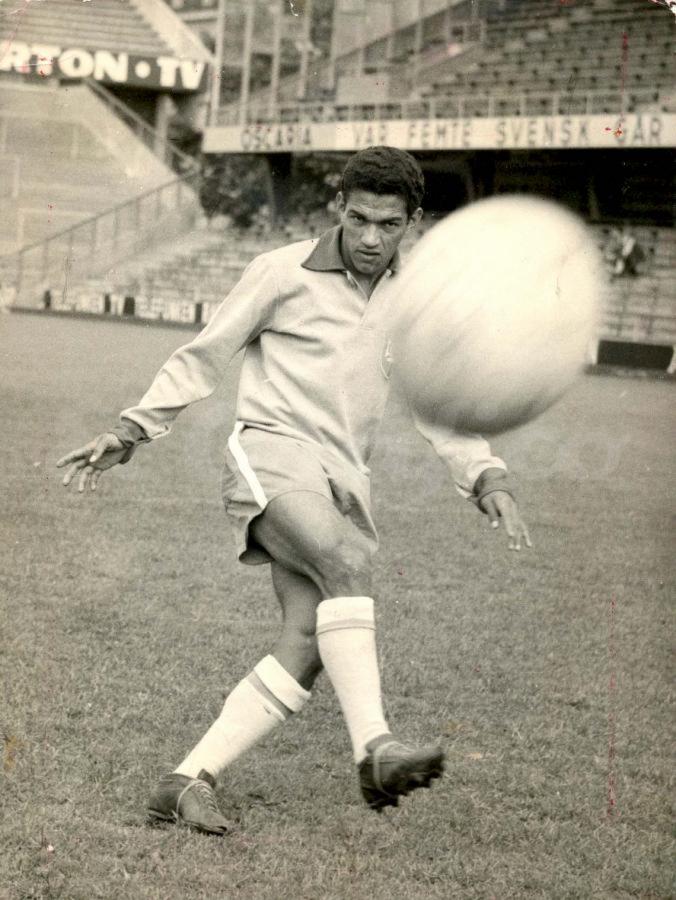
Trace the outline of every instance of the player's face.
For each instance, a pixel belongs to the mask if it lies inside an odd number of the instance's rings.
[[[418,209],[409,220],[404,198],[397,195],[381,195],[363,190],[351,190],[346,198],[340,192],[337,197],[337,204],[343,229],[341,251],[346,265],[353,274],[376,278],[385,271],[406,231],[419,221],[422,211]]]

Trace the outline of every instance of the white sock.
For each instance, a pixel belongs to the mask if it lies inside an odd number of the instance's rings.
[[[317,635],[320,657],[338,698],[351,738],[355,760],[358,764],[366,755],[366,744],[372,739],[390,731],[383,714],[376,646],[373,598],[367,597],[337,597],[322,601],[317,608]]]
[[[266,656],[252,671],[257,677],[253,683],[249,676],[242,680],[227,697],[221,713],[200,741],[174,772],[195,778],[203,768],[215,778],[229,765],[289,717],[292,712],[298,712],[311,695],[301,687],[273,656]],[[256,684],[257,679],[278,702],[274,703]]]

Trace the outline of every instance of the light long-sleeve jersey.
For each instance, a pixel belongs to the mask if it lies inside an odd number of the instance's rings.
[[[237,420],[249,426],[319,444],[365,474],[387,398],[392,361],[388,331],[388,280],[396,277],[399,261],[397,255],[368,298],[347,269],[340,253],[341,230],[337,226],[318,239],[294,243],[256,257],[195,340],[178,349],[163,366],[138,405],[121,413],[122,426],[115,431],[130,440],[154,439],[167,433],[178,414],[188,405],[209,396],[216,389],[233,357],[245,347],[237,400]],[[505,468],[503,461],[493,455],[487,442],[477,435],[460,435],[441,427],[415,423],[449,467],[456,485],[462,495],[470,496],[479,475],[487,468]]]

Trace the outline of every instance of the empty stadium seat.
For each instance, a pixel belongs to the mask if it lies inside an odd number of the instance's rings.
[[[92,47],[142,55],[153,55],[172,54],[169,46],[159,37],[150,24],[128,0],[97,0],[88,3],[81,0],[50,0],[46,2],[27,3],[22,6],[20,15],[0,15],[0,42],[11,41],[21,41],[26,43],[55,44],[65,47]]]
[[[659,4],[632,0],[576,0],[575,4],[540,0],[511,0],[503,4],[484,4],[481,54],[467,52],[439,58],[438,49],[427,61],[425,48],[448,43],[446,12],[437,10],[422,19],[422,52],[416,52],[415,28],[410,25],[393,33],[387,40],[380,38],[362,47],[368,65],[390,73],[391,100],[430,98],[440,102],[432,114],[440,117],[465,116],[511,115],[558,113],[563,93],[571,95],[564,105],[567,114],[615,111],[604,94],[612,94],[614,103],[624,93],[624,112],[666,108],[674,86],[673,41],[673,16]],[[313,113],[316,120],[331,121],[358,116],[367,119],[382,117],[382,113],[372,105],[336,107],[329,101]],[[458,31],[475,22],[470,2],[449,6]],[[249,121],[256,122],[266,118],[267,92],[253,89]],[[309,109],[292,101],[284,112],[288,120],[308,120]],[[338,72],[359,66],[359,51],[353,51],[349,60],[338,60]],[[511,94],[494,105],[489,98],[497,90]],[[537,101],[516,100],[517,93],[526,98],[531,94],[541,95]],[[415,118],[415,111],[400,112],[392,118]],[[551,96],[549,104],[541,98],[545,91]],[[230,112],[223,110],[224,122]]]

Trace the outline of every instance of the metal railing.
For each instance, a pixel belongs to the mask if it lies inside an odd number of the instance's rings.
[[[86,79],[86,83],[89,89],[112,110],[117,117],[160,159],[169,167],[179,173],[189,173],[197,170],[199,164],[193,157],[178,148],[169,140],[163,137],[147,122],[132,109],[120,100],[94,79]]]
[[[324,123],[347,121],[476,118],[508,116],[533,116],[588,115],[596,113],[627,113],[644,104],[659,104],[661,95],[658,88],[644,88],[623,97],[620,91],[596,90],[572,93],[564,92],[552,92],[472,93],[404,100],[389,100],[385,102],[344,104],[323,102],[280,103],[271,109],[266,103],[248,106],[244,124],[240,120],[240,112],[226,107],[219,110],[218,125],[264,125]]]
[[[34,295],[35,289],[65,291],[73,280],[97,276],[121,261],[183,231],[197,220],[201,209],[197,194],[202,174],[195,172],[174,179],[23,248],[0,259],[0,267],[14,284],[17,302],[21,302],[23,293],[29,291]]]

